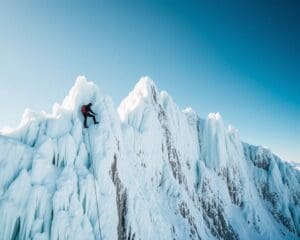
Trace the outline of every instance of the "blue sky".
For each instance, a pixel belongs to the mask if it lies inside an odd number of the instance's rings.
[[[160,89],[165,89],[170,93],[181,108],[192,106],[203,118],[210,112],[220,112],[227,124],[231,123],[239,129],[241,137],[244,141],[269,147],[283,159],[300,162],[300,32],[298,28],[300,20],[300,1],[208,1],[148,1],[71,1],[0,1],[0,128],[7,125],[14,126],[18,124],[24,109],[28,107],[38,111],[45,110],[50,112],[54,102],[60,102],[73,84],[77,75],[84,75],[89,79],[97,83],[107,94],[111,95],[117,105],[128,93],[141,76],[148,75],[154,79]]]

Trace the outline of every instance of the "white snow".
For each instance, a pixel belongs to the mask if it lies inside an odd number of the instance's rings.
[[[187,108],[182,112],[166,91],[159,91],[153,80],[148,77],[143,77],[116,110],[112,100],[107,96],[93,83],[80,76],[61,104],[55,102],[52,113],[37,113],[29,109],[25,110],[19,128],[2,130],[0,137],[0,240],[17,239],[152,239],[298,239],[300,232],[300,175],[298,170],[281,160],[266,148],[254,146],[241,142],[238,130],[231,125],[226,126],[220,113],[210,113],[206,119],[201,119],[193,109]],[[90,130],[84,130],[80,111],[81,105],[93,102],[92,108],[97,114],[98,126],[89,120]]]

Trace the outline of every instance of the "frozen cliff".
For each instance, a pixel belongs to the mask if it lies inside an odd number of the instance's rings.
[[[171,239],[300,239],[300,172],[293,166],[284,162],[265,148],[244,143],[240,140],[238,132],[233,126],[225,126],[220,113],[210,113],[206,119],[201,119],[191,108],[181,111],[167,92],[159,91],[154,82],[147,77],[142,78],[117,109],[110,98],[104,94],[94,83],[88,81],[83,77],[78,77],[75,84],[61,104],[54,104],[52,113],[37,113],[27,109],[24,113],[18,129],[2,131],[0,137],[0,240],[15,239],[55,240],[80,239],[110,240],[115,239]],[[89,123],[90,129],[83,129],[80,107],[91,101],[100,124],[96,125]]]

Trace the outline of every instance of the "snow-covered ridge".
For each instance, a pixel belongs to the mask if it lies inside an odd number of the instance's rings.
[[[93,83],[88,81],[83,77],[79,77],[62,104],[54,104],[52,113],[36,113],[30,110],[26,110],[17,129],[2,131],[0,138],[0,239],[137,239],[298,239],[300,235],[300,173],[292,166],[284,162],[265,148],[254,146],[241,142],[238,132],[233,126],[225,126],[220,113],[210,113],[206,119],[202,119],[190,108],[181,111],[168,93],[160,90],[149,77],[143,77],[116,110],[111,99],[107,96]],[[101,124],[95,126],[91,125],[90,130],[83,130],[80,105],[91,102]]]

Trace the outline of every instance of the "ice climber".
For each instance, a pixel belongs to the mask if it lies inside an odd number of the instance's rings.
[[[94,122],[94,124],[98,124],[100,122],[97,122],[95,117],[96,113],[92,111],[91,107],[92,105],[92,103],[88,103],[90,104],[84,105],[81,107],[81,111],[84,117],[84,128],[88,128],[87,123],[87,117],[92,117]]]

